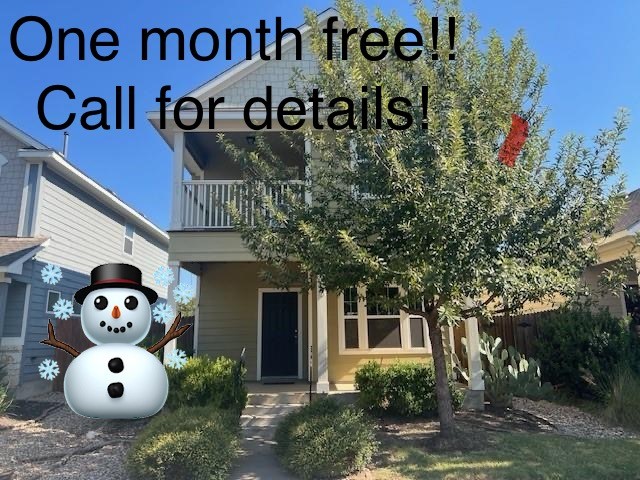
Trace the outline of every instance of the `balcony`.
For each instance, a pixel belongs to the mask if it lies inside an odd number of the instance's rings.
[[[180,209],[181,226],[183,230],[231,230],[235,226],[227,205],[234,205],[247,223],[253,225],[255,221],[256,206],[254,202],[246,200],[246,184],[241,180],[194,180],[182,182]],[[301,196],[303,189],[303,181],[289,181],[270,187],[265,187],[264,193],[271,198],[276,205],[285,203],[287,194],[292,191]]]

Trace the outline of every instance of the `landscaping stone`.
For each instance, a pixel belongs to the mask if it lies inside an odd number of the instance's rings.
[[[514,408],[524,411],[541,418],[554,425],[559,434],[585,438],[638,438],[638,434],[633,432],[628,431],[622,428],[608,425],[596,417],[573,406],[561,405],[545,401],[535,401],[519,398],[514,398]]]

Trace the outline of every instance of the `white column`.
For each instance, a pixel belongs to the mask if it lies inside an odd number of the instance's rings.
[[[172,289],[170,285],[167,294],[167,304],[173,309],[174,315],[178,315],[178,306],[175,300],[173,293],[173,289],[176,286],[180,284],[180,262],[169,262],[169,266],[173,272],[174,278],[174,283]],[[164,346],[164,355],[165,363],[168,356],[172,351],[176,349],[177,345],[177,339],[173,339]],[[165,333],[168,331],[173,321],[172,319],[169,323],[165,324]]]
[[[329,393],[328,364],[328,336],[327,317],[328,313],[327,302],[327,292],[320,289],[319,284],[316,291],[317,295],[317,341],[315,353],[317,361],[318,370],[317,374],[316,393]]]
[[[472,317],[465,320],[465,330],[467,342],[467,353],[469,369],[469,379],[468,388],[473,391],[484,391],[484,386],[482,364],[479,343],[479,331],[477,318]]]
[[[180,230],[182,227],[181,208],[182,194],[182,183],[183,179],[185,142],[183,131],[178,131],[174,133],[173,157],[172,180],[172,196],[171,213],[170,230]]]
[[[199,305],[200,301],[201,275],[202,270],[201,268],[196,276],[195,285],[195,304],[194,323],[192,327],[190,327],[194,329],[193,336],[193,341],[194,355],[197,355],[198,351],[198,345],[199,337],[198,335],[200,319],[200,312]]]
[[[307,371],[308,381],[313,381],[313,369],[314,347],[313,315],[313,292],[310,288],[308,291],[307,306],[307,352]]]

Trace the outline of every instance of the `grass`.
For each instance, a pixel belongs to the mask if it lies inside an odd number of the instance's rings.
[[[431,453],[415,446],[389,445],[382,465],[373,471],[373,478],[377,480],[498,480],[515,479],[519,480],[540,479],[567,480],[602,479],[640,479],[640,439],[628,439],[587,440],[557,435],[528,433],[493,433],[488,435],[486,448],[479,451]]]

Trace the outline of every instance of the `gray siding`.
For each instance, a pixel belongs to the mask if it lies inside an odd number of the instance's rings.
[[[26,162],[17,156],[18,150],[26,146],[1,130],[0,132],[0,154],[4,156],[9,162],[0,168],[0,236],[17,236],[24,181]]]
[[[21,282],[13,281],[8,288],[7,302],[2,336],[5,337],[20,337],[22,332],[22,326],[26,288],[26,284]]]
[[[94,198],[49,169],[45,167],[43,171],[42,185],[37,234],[51,237],[51,244],[38,255],[38,260],[54,263],[80,273],[89,274],[92,269],[101,264],[108,263],[129,263],[141,269],[143,273],[143,283],[154,287],[152,275],[158,266],[167,264],[168,255],[162,248],[159,242],[136,224],[133,256],[123,252],[125,218],[103,205]],[[166,297],[166,289],[158,288],[158,294],[162,297]]]

